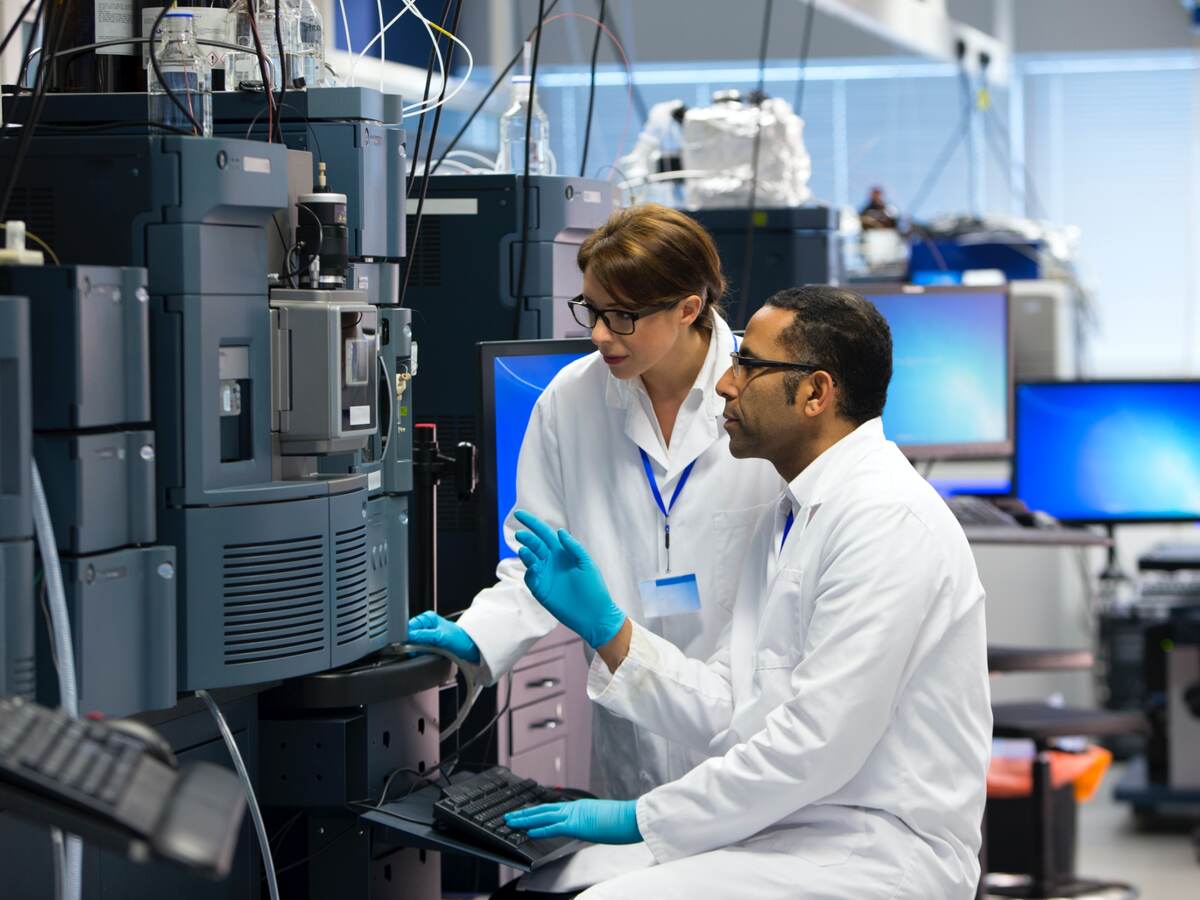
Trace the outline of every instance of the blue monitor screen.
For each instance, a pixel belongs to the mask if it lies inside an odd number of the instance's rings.
[[[1200,382],[1159,382],[1019,384],[1016,394],[1017,440],[1014,461],[1014,488],[1030,508],[1043,510],[1062,520],[1088,522],[1179,520],[1200,519]]]
[[[518,456],[535,403],[557,373],[568,364],[587,354],[581,353],[556,353],[558,354],[498,356],[492,360],[495,419],[494,447],[495,459],[499,560],[515,555],[504,540],[503,523],[516,502],[516,477]]]
[[[913,457],[1008,452],[1010,392],[1007,295],[1003,290],[987,291],[946,289],[920,292],[864,292],[890,324],[893,341],[893,375],[883,416],[884,433]]]

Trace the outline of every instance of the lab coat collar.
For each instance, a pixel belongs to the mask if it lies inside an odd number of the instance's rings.
[[[850,470],[870,451],[885,441],[881,418],[877,417],[865,422],[825,451],[788,484],[787,490],[799,521],[801,511],[807,508],[810,512],[820,504],[829,490],[844,481],[844,475]]]
[[[717,419],[723,414],[724,402],[716,393],[716,385],[728,367],[727,359],[734,348],[733,335],[727,324],[718,315],[704,362],[682,407],[676,425],[678,433],[677,443],[669,455],[653,415],[653,407],[641,379],[622,380],[609,373],[606,388],[606,403],[610,408],[626,410],[625,433],[637,446],[644,450],[665,474],[665,481],[669,482],[691,462],[701,455],[722,434]]]

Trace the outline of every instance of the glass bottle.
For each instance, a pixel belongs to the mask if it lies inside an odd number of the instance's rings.
[[[325,83],[324,53],[324,33],[323,20],[320,12],[312,0],[298,0],[298,50],[295,64],[289,74],[293,79],[303,77],[306,87],[319,87]]]
[[[267,69],[273,91],[278,91],[282,73],[278,38],[282,37],[284,56],[288,62],[288,88],[298,74],[292,71],[294,60],[300,51],[300,12],[296,0],[256,0],[253,5],[259,38],[267,61]],[[226,17],[226,38],[228,42],[246,48],[245,52],[229,51],[226,62],[226,90],[237,90],[241,83],[261,85],[263,80],[252,26],[249,0],[235,0],[229,7]],[[278,1],[280,8],[280,36],[276,34],[276,7]]]
[[[535,89],[531,92],[530,77],[525,75],[516,75],[511,78],[513,100],[509,108],[500,118],[500,151],[496,171],[524,174],[525,160],[525,138],[527,115],[532,117],[530,128],[529,175],[552,174],[549,141],[549,119],[538,103]]]
[[[206,53],[202,54],[195,39],[192,13],[179,11],[167,13],[153,37],[158,70],[151,66],[148,71],[148,118],[152,122],[168,126],[168,130],[195,134],[195,123],[199,123],[202,137],[212,136],[212,112],[210,75]],[[168,86],[175,99],[166,92]]]

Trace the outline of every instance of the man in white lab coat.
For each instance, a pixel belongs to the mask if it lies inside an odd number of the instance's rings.
[[[568,835],[620,847],[588,847],[557,868],[532,879],[531,888],[563,891],[595,883],[580,898],[914,898],[969,898],[975,894],[991,724],[982,590],[964,533],[944,503],[884,435],[880,419],[892,370],[890,331],[873,304],[847,290],[813,286],[780,292],[753,317],[731,367],[718,383],[733,455],[769,459],[789,484],[759,522],[742,569],[732,620],[708,661],[694,660],[621,614],[585,550],[565,530],[556,532],[528,513],[520,513],[527,585],[545,608],[599,649],[589,675],[589,695],[608,710],[710,754],[708,759],[682,777],[629,801],[589,799],[510,813],[508,825],[538,836]]]

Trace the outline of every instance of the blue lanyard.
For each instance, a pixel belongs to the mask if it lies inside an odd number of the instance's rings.
[[[655,479],[649,457],[644,449],[638,448],[650,488],[657,505],[664,517],[664,544],[666,552],[666,571],[670,573],[670,536],[669,515],[689,478],[695,465],[695,460],[684,469],[673,493],[669,505],[665,504]]]
[[[790,531],[794,523],[795,515],[794,510],[789,512],[785,521],[781,543],[781,553]]]

